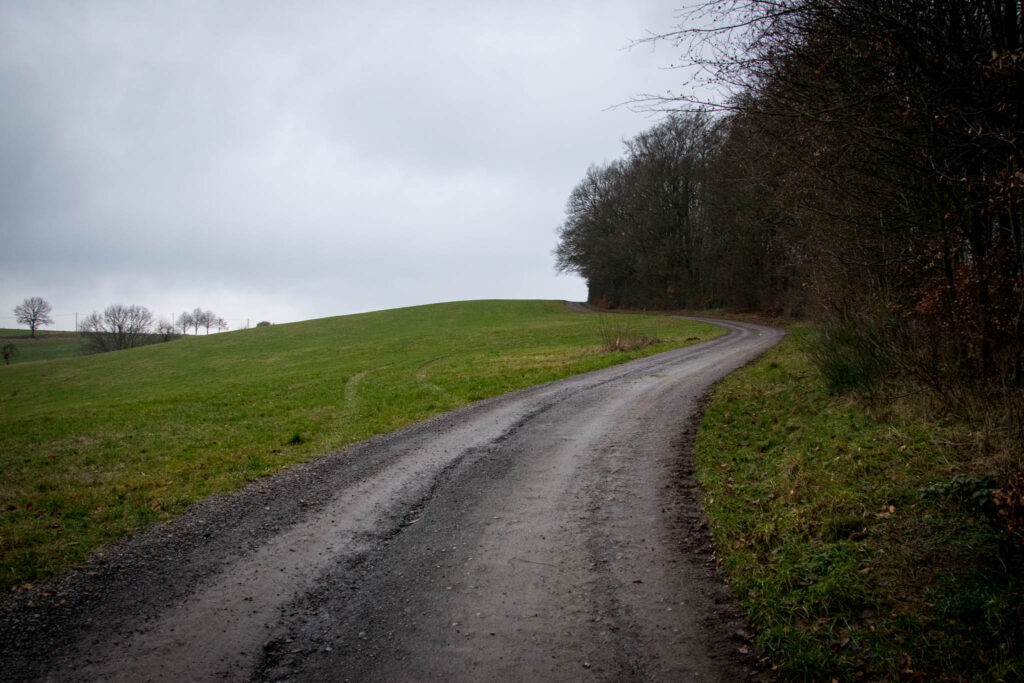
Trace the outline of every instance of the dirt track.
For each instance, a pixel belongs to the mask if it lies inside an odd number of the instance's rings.
[[[0,606],[0,679],[6,680],[557,680],[728,680],[745,676],[730,610],[701,525],[699,506],[684,449],[699,398],[711,384],[779,340],[781,332],[753,325],[718,321],[731,332],[717,340],[478,403],[261,481],[235,496],[216,498],[194,507],[183,517],[123,543],[85,569],[55,583],[8,599]]]

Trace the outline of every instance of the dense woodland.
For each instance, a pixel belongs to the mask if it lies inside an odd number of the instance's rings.
[[[556,256],[558,268],[584,276],[592,303],[611,308],[726,308],[810,316],[820,320],[842,358],[832,380],[870,386],[893,375],[910,376],[944,393],[965,385],[1018,400],[1024,383],[1024,155],[1020,133],[1024,101],[1024,14],[1020,2],[1008,0],[747,0],[705,3],[688,14],[678,30],[650,39],[669,42],[689,65],[699,66],[701,83],[729,91],[726,98],[704,103],[696,95],[647,101],[672,112],[661,123],[626,143],[625,156],[607,166],[590,168],[569,199]]]

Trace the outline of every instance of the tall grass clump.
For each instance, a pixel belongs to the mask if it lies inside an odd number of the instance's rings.
[[[626,352],[660,343],[659,339],[651,336],[636,328],[627,315],[603,314],[598,317],[598,332],[602,342],[602,349],[607,352]]]
[[[829,390],[834,392],[859,391],[873,394],[896,372],[897,366],[894,356],[902,346],[906,333],[899,321],[884,315],[859,315],[848,309],[833,312],[811,333],[804,340],[803,349],[822,376]]]

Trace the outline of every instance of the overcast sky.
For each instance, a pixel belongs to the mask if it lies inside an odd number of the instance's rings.
[[[57,329],[74,329],[74,318],[114,303],[142,304],[161,317],[199,306],[224,316],[233,329],[263,319],[284,322],[440,301],[488,298],[586,298],[583,280],[554,273],[552,253],[568,194],[590,165],[619,157],[623,140],[656,123],[650,116],[612,107],[640,93],[678,88],[681,74],[664,68],[676,57],[670,48],[627,48],[632,39],[673,26],[678,3],[655,0],[360,2],[158,1],[0,1],[0,327],[14,327],[13,308],[27,296],[42,296],[53,305]]]

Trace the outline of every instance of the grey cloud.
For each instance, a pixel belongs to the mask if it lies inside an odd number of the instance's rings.
[[[45,295],[60,314],[103,307],[114,300],[165,309],[220,303],[228,317],[260,316],[261,306],[283,320],[434,301],[484,297],[582,297],[579,279],[554,276],[550,253],[567,194],[589,164],[619,155],[621,140],[650,125],[647,119],[608,106],[673,79],[656,68],[672,57],[620,51],[631,37],[672,22],[672,3],[416,2],[53,2],[0,3],[0,222],[0,326],[12,324],[5,316],[24,296]]]

